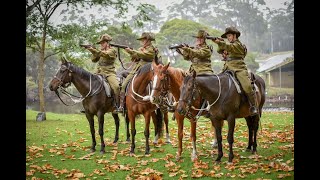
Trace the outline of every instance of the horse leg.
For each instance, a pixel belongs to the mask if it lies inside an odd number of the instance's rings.
[[[193,149],[192,151],[191,160],[193,161],[197,160],[197,156],[196,143],[196,123],[194,119],[190,119],[191,125],[191,136]]]
[[[132,111],[128,111],[128,116],[130,120],[131,130],[132,139],[131,143],[131,147],[130,154],[132,155],[134,154],[135,144],[135,137],[136,133],[135,124],[135,115]]]
[[[155,131],[155,135],[154,139],[153,144],[158,144],[159,136],[159,135],[158,131],[159,133],[158,129],[156,115],[154,111],[150,113],[152,114],[151,115],[154,126]]]
[[[234,135],[235,121],[235,117],[233,116],[229,116],[227,120],[228,122],[228,136],[227,136],[229,147],[229,158],[228,163],[231,164],[232,164],[232,161],[234,157],[233,150]]]
[[[213,125],[212,128],[214,132],[214,138],[212,142],[210,143],[212,144],[212,148],[217,148],[218,146],[217,140],[215,127]],[[221,121],[221,127],[223,127],[224,121]]]
[[[146,141],[145,154],[147,154],[145,155],[150,154],[149,138],[150,133],[149,135],[150,118],[150,113],[148,112],[144,114],[145,120],[145,128],[144,133]]]
[[[164,113],[164,120],[166,128],[166,143],[169,144],[171,143],[170,138],[168,126],[168,112]]]
[[[260,118],[259,115],[257,115],[251,118],[253,118],[253,145],[252,154],[256,154],[257,152],[257,142],[256,137],[257,139],[257,134],[259,127],[259,122]]]
[[[177,120],[178,128],[178,151],[176,156],[176,160],[180,160],[181,158],[182,150],[183,150],[182,146],[183,130],[184,116],[179,115],[177,111],[175,111],[175,117],[176,117],[175,119]]]
[[[125,118],[126,126],[125,124],[126,131],[127,137],[126,135],[127,139],[126,137],[126,142],[130,142],[130,138],[129,125],[129,118],[127,113],[125,114]]]
[[[222,144],[222,139],[221,130],[222,132],[221,122],[219,122],[224,120],[218,120],[211,117],[210,117],[212,124],[215,128],[217,141],[218,141],[218,156],[215,161],[218,163],[222,162],[221,161],[222,155],[223,157]]]
[[[120,124],[119,123],[119,118],[118,114],[115,114],[111,113],[114,119],[116,127],[116,131],[114,141],[113,143],[117,143],[117,142],[119,138],[119,128]]]
[[[99,129],[99,133],[101,141],[101,146],[100,153],[103,154],[105,153],[105,145],[103,136],[104,134],[104,113],[99,113],[98,111],[98,117]]]
[[[94,120],[94,115],[92,114],[86,113],[86,117],[89,123],[91,135],[92,137],[92,145],[90,150],[91,154],[93,152],[95,152],[96,148],[95,150],[96,142],[95,135]]]
[[[247,152],[252,151],[253,139],[253,120],[251,116],[247,116],[249,117],[245,117],[248,128],[248,146],[246,150]]]

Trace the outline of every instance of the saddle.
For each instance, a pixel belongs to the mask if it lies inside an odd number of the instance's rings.
[[[226,70],[223,72],[221,73],[224,73],[229,76],[229,80],[231,79],[234,84],[236,88],[238,93],[241,94],[241,88],[239,80],[236,78],[235,73],[234,71],[230,70]],[[253,88],[255,92],[258,92],[259,91],[257,86],[255,82],[256,80],[255,74],[251,72],[250,73],[251,84],[253,84],[253,85],[252,89]],[[230,80],[229,82],[229,87],[230,85]]]
[[[110,85],[105,77],[106,76],[104,76],[100,74],[98,74],[98,76],[103,83],[103,84],[105,90],[105,94],[106,92],[107,97],[111,97],[111,89]]]

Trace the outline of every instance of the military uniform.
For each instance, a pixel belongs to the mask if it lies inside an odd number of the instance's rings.
[[[182,55],[186,61],[191,61],[192,63],[189,69],[189,72],[195,71],[198,74],[206,73],[207,74],[213,74],[212,65],[211,67],[211,62],[210,58],[212,54],[212,52],[209,46],[205,43],[198,45],[193,49],[189,47],[182,47]],[[200,38],[204,38],[205,40],[206,36],[208,36],[207,32],[203,30],[199,30],[198,35],[192,37]]]
[[[96,73],[104,75],[107,80],[109,83],[115,95],[116,103],[118,107],[119,104],[119,92],[120,92],[118,79],[116,77],[115,65],[114,65],[116,57],[117,57],[117,52],[115,48],[110,48],[106,50],[99,50],[92,48],[91,49],[87,49],[92,53],[92,59],[91,57],[92,62],[98,63],[97,64],[96,69]],[[112,39],[110,35],[104,34],[97,43],[98,44],[99,44],[104,41],[111,41]]]
[[[247,49],[238,39],[233,42],[228,43],[224,41],[221,41],[217,42],[218,46],[218,48],[217,52],[221,54],[225,49],[228,53],[228,57],[224,60],[226,60],[223,68],[223,71],[227,70],[231,70],[235,72],[236,77],[239,81],[243,89],[249,100],[251,106],[250,110],[252,114],[253,115],[257,113],[256,106],[256,98],[255,93],[253,90],[247,67],[244,61],[244,59],[247,53]],[[220,37],[225,38],[226,38],[226,34],[236,34],[237,39],[240,35],[240,33],[236,28],[232,27],[226,28],[225,33]]]
[[[123,110],[124,102],[125,90],[128,83],[130,82],[134,75],[140,68],[141,67],[146,64],[152,62],[155,56],[155,48],[151,43],[150,45],[143,47],[141,47],[137,50],[129,50],[128,53],[130,54],[131,58],[136,64],[123,82],[122,84],[122,88],[120,94],[120,107],[118,108],[118,112],[124,111]],[[155,40],[153,34],[144,32],[145,33],[142,33],[141,37],[136,40],[148,39],[151,41]]]

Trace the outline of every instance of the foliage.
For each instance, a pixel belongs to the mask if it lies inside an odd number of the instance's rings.
[[[98,179],[148,179],[172,179],[195,178],[210,179],[214,178],[225,179],[274,179],[286,177],[292,179],[294,175],[294,117],[292,112],[266,112],[262,113],[261,125],[258,132],[258,155],[253,155],[246,151],[248,131],[244,118],[238,119],[235,128],[234,150],[235,156],[232,166],[227,164],[228,151],[227,134],[227,124],[223,128],[222,134],[224,155],[221,164],[215,164],[214,160],[217,155],[217,149],[212,149],[210,143],[212,139],[211,123],[205,118],[201,117],[197,125],[197,139],[198,161],[191,162],[190,155],[192,151],[192,143],[190,139],[190,122],[185,120],[182,161],[176,161],[175,156],[177,149],[177,127],[175,121],[169,120],[169,130],[172,144],[164,144],[164,139],[160,139],[158,144],[151,147],[151,155],[144,156],[145,145],[144,128],[144,121],[140,117],[136,123],[137,132],[136,139],[136,153],[134,157],[129,157],[130,143],[125,143],[125,134],[124,119],[120,115],[120,138],[117,144],[112,143],[115,131],[115,125],[110,113],[105,115],[104,138],[106,145],[106,154],[99,154],[99,148],[100,141],[96,122],[95,126],[97,142],[97,151],[89,154],[89,149],[91,145],[91,137],[88,123],[83,114],[59,114],[48,112],[46,121],[40,122],[35,121],[36,111],[26,110],[26,179]],[[153,139],[154,128],[151,124],[150,138]],[[173,116],[169,112],[169,117]]]

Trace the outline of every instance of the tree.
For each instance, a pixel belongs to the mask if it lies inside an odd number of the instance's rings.
[[[38,64],[38,86],[40,106],[40,111],[45,113],[45,105],[43,89],[44,87],[43,80],[44,82],[44,63],[47,58],[60,52],[64,49],[57,49],[54,47],[54,43],[47,44],[47,41],[55,41],[50,36],[55,33],[56,29],[53,27],[52,22],[49,21],[52,15],[56,10],[59,7],[64,4],[68,6],[76,7],[80,4],[83,8],[86,4],[91,7],[96,4],[98,4],[104,7],[111,7],[115,9],[119,12],[117,17],[122,17],[128,10],[128,6],[132,4],[127,0],[93,0],[89,1],[71,0],[46,0],[36,1],[32,0],[26,2],[27,28],[27,32],[26,43],[27,47],[39,52],[40,56]],[[46,53],[48,49],[53,49],[52,53]]]

